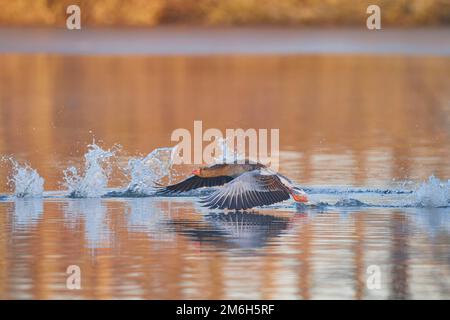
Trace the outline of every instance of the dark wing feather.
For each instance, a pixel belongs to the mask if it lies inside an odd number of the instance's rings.
[[[222,185],[234,179],[232,178],[234,177],[226,176],[211,177],[205,178],[194,175],[176,184],[171,185],[159,188],[157,194],[161,195],[185,192],[191,190],[203,187],[207,187],[218,186]]]
[[[276,174],[261,174],[259,169],[243,174],[227,184],[222,188],[205,197],[200,201],[207,207],[212,208],[239,210],[243,210],[259,206],[268,205],[286,200],[290,198],[290,193],[288,188],[284,185]]]

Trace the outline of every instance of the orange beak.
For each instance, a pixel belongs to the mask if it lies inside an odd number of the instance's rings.
[[[193,176],[194,175],[198,175],[196,176],[200,175],[200,169],[196,169],[192,171]]]
[[[294,194],[292,195],[295,201],[298,202],[304,203],[308,202],[308,199],[306,195],[300,194]]]

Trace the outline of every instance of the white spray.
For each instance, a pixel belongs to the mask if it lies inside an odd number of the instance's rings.
[[[173,161],[173,148],[157,148],[144,157],[135,157],[129,160],[126,170],[130,178],[130,181],[126,191],[138,195],[150,195],[154,190],[155,183],[167,176],[171,178],[170,173]]]
[[[428,181],[424,182],[416,189],[412,195],[413,199],[413,204],[417,206],[424,207],[444,207],[448,206],[450,198],[450,180],[446,182],[440,180],[434,176],[430,176]]]
[[[80,198],[86,198],[99,197],[105,194],[107,190],[108,181],[111,173],[111,166],[108,159],[114,156],[119,147],[116,146],[109,150],[104,150],[94,143],[89,145],[88,146],[88,151],[84,156],[85,160],[84,173],[79,175],[77,168],[72,166],[65,170],[64,171],[64,182],[63,184],[67,189],[71,197]]]
[[[12,175],[8,179],[8,185],[12,188],[14,196],[18,198],[38,197],[42,197],[44,190],[44,179],[38,174],[37,170],[33,169],[27,164],[21,164],[17,161],[11,157],[4,157],[0,159],[2,161],[9,161],[12,165]]]

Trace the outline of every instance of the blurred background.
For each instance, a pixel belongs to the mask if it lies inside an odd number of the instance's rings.
[[[315,0],[96,0],[92,1],[74,0],[0,0],[0,24],[4,25],[27,26],[65,26],[65,12],[68,5],[76,4],[83,8],[82,21],[83,26],[150,26],[175,24],[198,25],[289,25],[328,26],[359,25],[364,24],[367,17],[365,10],[369,5],[376,4],[383,8],[383,25],[388,26],[417,26],[444,25],[450,23],[450,1],[446,0],[326,0],[319,1]]]

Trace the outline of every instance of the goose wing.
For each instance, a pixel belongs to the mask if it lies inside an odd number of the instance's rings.
[[[178,183],[164,187],[160,187],[157,191],[157,195],[164,195],[184,192],[195,189],[203,187],[207,187],[218,186],[222,185],[234,179],[232,178],[234,177],[226,176],[210,177],[206,178],[193,175],[182,181]]]
[[[258,206],[269,205],[289,199],[290,195],[289,189],[285,186],[276,174],[262,174],[260,170],[254,170],[241,175],[227,184],[222,188],[205,197],[203,197],[201,201],[206,207],[213,208],[239,210],[252,208]]]

